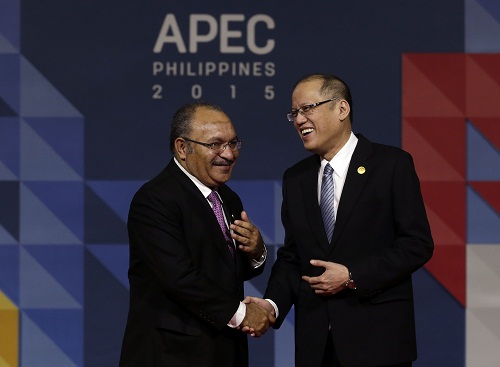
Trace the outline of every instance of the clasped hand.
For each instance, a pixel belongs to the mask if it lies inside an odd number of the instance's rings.
[[[336,263],[317,260],[310,260],[311,265],[325,268],[325,271],[321,275],[316,277],[302,276],[302,279],[310,284],[311,288],[315,291],[316,294],[327,296],[333,295],[345,289],[345,285],[349,278],[349,271],[344,265]]]
[[[260,337],[275,323],[274,308],[266,300],[255,297],[246,297],[243,303],[246,303],[246,315],[239,328],[242,331],[254,337]]]

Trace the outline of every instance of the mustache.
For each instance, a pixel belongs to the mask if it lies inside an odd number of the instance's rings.
[[[219,166],[229,166],[233,164],[234,164],[235,160],[231,159],[227,159],[223,157],[219,157],[219,159],[212,162],[212,165]]]

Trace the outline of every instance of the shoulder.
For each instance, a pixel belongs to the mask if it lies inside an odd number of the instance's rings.
[[[317,155],[312,155],[298,162],[292,166],[285,170],[284,176],[288,178],[301,176],[306,175],[312,171],[314,171],[317,173],[320,166],[320,157]]]
[[[183,174],[172,160],[163,170],[150,180],[143,184],[135,194],[132,202],[153,201],[160,201],[175,200],[183,196],[183,192],[187,192],[191,182],[188,177]]]
[[[354,156],[361,156],[365,155],[371,159],[382,160],[386,162],[403,160],[412,161],[411,154],[400,148],[395,146],[372,142],[360,134],[355,134],[358,138],[358,144],[355,151]]]

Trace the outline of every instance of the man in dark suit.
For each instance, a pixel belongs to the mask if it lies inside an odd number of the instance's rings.
[[[228,116],[219,107],[206,103],[192,103],[179,109],[174,116],[171,129],[170,147],[174,157],[160,174],[140,188],[132,200],[128,221],[130,248],[130,308],[122,347],[120,367],[202,366],[211,367],[248,367],[247,335],[238,329],[250,326],[258,337],[273,323],[275,318],[257,304],[243,304],[243,282],[262,273],[266,256],[266,250],[260,232],[249,220],[239,197],[226,185],[239,154],[241,143]]]
[[[433,243],[418,180],[411,156],[398,148],[373,143],[361,135],[354,135],[351,130],[352,116],[352,102],[350,92],[346,84],[336,76],[316,74],[303,78],[296,84],[292,96],[292,111],[286,116],[294,125],[306,149],[314,154],[285,171],[283,182],[282,220],[285,231],[284,246],[279,249],[264,298],[268,301],[251,297],[244,302],[255,302],[278,314],[274,327],[278,328],[293,305],[295,310],[296,367],[343,366],[410,366],[417,356],[412,285],[411,274],[425,264],[433,254]]]

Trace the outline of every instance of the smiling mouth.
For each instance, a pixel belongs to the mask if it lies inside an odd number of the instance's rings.
[[[312,128],[306,128],[308,129],[301,130],[302,137],[303,136],[305,136],[313,132],[315,130]]]

